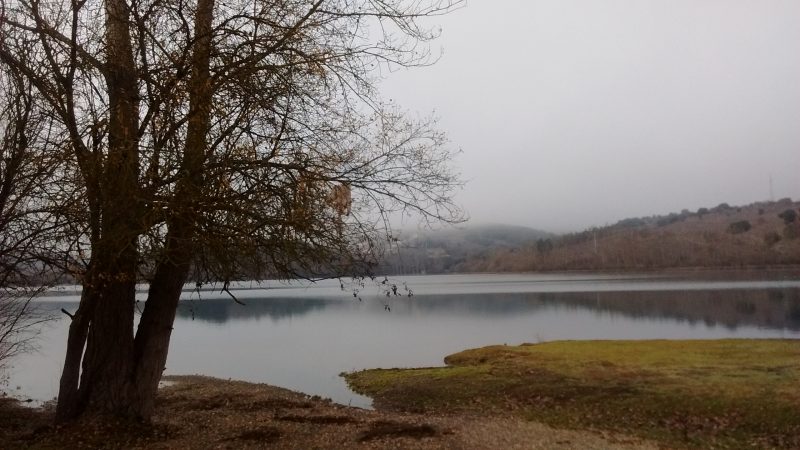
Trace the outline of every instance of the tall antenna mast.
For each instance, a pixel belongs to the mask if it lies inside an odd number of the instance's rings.
[[[773,179],[771,173],[769,176],[769,198],[771,202],[774,202]]]

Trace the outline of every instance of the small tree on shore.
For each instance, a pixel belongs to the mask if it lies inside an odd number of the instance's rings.
[[[32,351],[36,345],[36,339],[39,334],[41,325],[52,318],[35,309],[31,302],[38,293],[38,289],[13,288],[15,289],[3,288],[0,292],[0,373],[6,370],[11,361],[18,355]]]

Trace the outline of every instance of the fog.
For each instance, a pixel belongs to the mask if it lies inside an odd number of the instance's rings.
[[[431,67],[394,71],[383,81],[383,95],[415,114],[436,113],[453,146],[464,150],[454,163],[467,183],[458,198],[474,222],[499,222],[526,225],[553,231],[568,231],[609,223],[627,217],[666,213],[727,202],[733,205],[784,197],[800,198],[800,2],[794,0],[661,0],[470,0],[465,8],[434,21],[442,26],[442,37],[432,45],[443,52],[441,60]]]

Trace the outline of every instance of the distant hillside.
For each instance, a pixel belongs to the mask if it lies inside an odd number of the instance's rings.
[[[467,260],[478,260],[489,257],[492,253],[500,250],[517,248],[534,244],[538,239],[551,239],[555,235],[539,230],[520,226],[500,225],[482,225],[432,231],[407,231],[399,233],[398,240],[387,254],[376,273],[403,274],[434,273],[446,273],[462,271],[461,267]]]
[[[761,202],[735,208],[724,203],[714,207],[657,216],[624,219],[611,226],[595,228],[513,247],[499,248],[494,251],[470,258],[459,265],[459,270],[470,272],[588,270],[616,270],[691,267],[728,267],[794,265],[800,264],[800,204],[787,198],[774,202]]]

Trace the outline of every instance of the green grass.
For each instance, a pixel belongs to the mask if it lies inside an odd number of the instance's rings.
[[[418,412],[454,412],[511,415],[567,428],[611,430],[656,440],[671,446],[713,448],[800,448],[800,340],[710,340],[706,341],[567,341],[517,346],[494,346],[464,351],[444,358],[448,367],[415,369],[369,370],[346,374],[347,381],[355,391],[373,397],[379,407]]]

